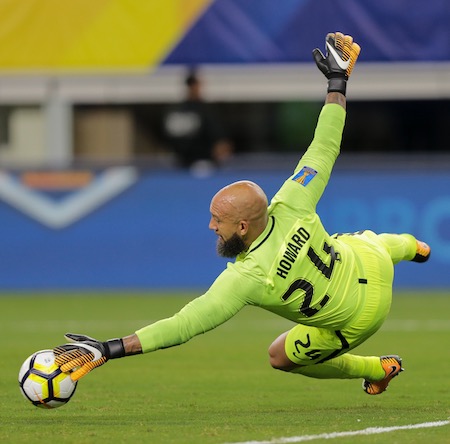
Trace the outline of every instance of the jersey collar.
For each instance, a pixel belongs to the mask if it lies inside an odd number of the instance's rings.
[[[253,252],[261,246],[268,238],[272,232],[274,228],[275,224],[275,217],[271,214],[270,219],[270,220],[265,229],[261,234],[253,243],[250,247],[250,248],[247,254],[249,254]],[[251,246],[254,245],[256,246]]]

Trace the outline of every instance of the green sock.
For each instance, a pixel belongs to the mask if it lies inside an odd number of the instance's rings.
[[[310,377],[320,379],[346,379],[363,378],[372,381],[382,380],[385,374],[380,362],[380,358],[375,356],[365,357],[346,353],[338,357],[329,360],[323,363],[314,365],[298,367],[290,372],[297,373]]]
[[[409,260],[413,259],[416,253],[416,238],[409,234],[393,234],[383,233],[379,235],[379,239],[383,242],[391,256],[393,263],[396,264],[403,260]]]

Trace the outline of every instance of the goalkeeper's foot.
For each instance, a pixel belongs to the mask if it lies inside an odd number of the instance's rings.
[[[420,263],[426,262],[429,258],[431,253],[431,249],[425,242],[418,240],[416,240],[416,254],[412,261]]]
[[[383,368],[385,372],[385,376],[382,380],[378,381],[373,381],[363,380],[363,389],[367,394],[371,395],[375,395],[380,394],[386,390],[389,383],[394,377],[404,370],[402,367],[402,360],[399,356],[395,355],[389,355],[380,357],[380,361]]]

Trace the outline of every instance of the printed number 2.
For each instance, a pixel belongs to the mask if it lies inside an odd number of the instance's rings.
[[[282,298],[285,302],[295,291],[300,290],[304,291],[305,295],[303,302],[299,310],[304,316],[309,317],[314,315],[327,303],[330,297],[326,294],[314,308],[311,305],[314,293],[314,287],[310,282],[300,278],[293,282]],[[309,247],[308,256],[313,263],[322,274],[328,279],[330,279],[336,260],[339,260],[339,253],[335,252],[333,246],[329,246],[325,241],[323,248],[324,252],[330,255],[330,265],[326,265],[317,254],[312,247]]]
[[[301,347],[307,349],[311,346],[311,343],[309,334],[307,334],[306,337],[307,341],[303,343],[300,339],[296,340],[294,344],[296,349],[297,353],[293,352],[294,356],[299,357],[298,355],[302,353],[302,350],[298,347]],[[321,354],[320,350],[316,349],[312,349],[307,352],[305,352],[306,357],[307,356],[312,360],[316,359],[321,357]]]

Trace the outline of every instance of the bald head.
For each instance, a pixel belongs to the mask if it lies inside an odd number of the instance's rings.
[[[256,220],[266,215],[267,211],[268,201],[264,192],[256,183],[249,181],[237,181],[223,188],[214,196],[213,201],[222,204],[227,213],[230,218],[238,220]]]
[[[268,217],[267,212],[268,200],[264,192],[256,183],[246,180],[232,183],[218,191],[211,201],[211,208],[212,220],[221,221],[226,221],[236,226],[235,233],[242,237],[248,247],[262,232],[267,224]],[[217,234],[221,235],[218,228],[210,225],[210,228],[215,230]]]

